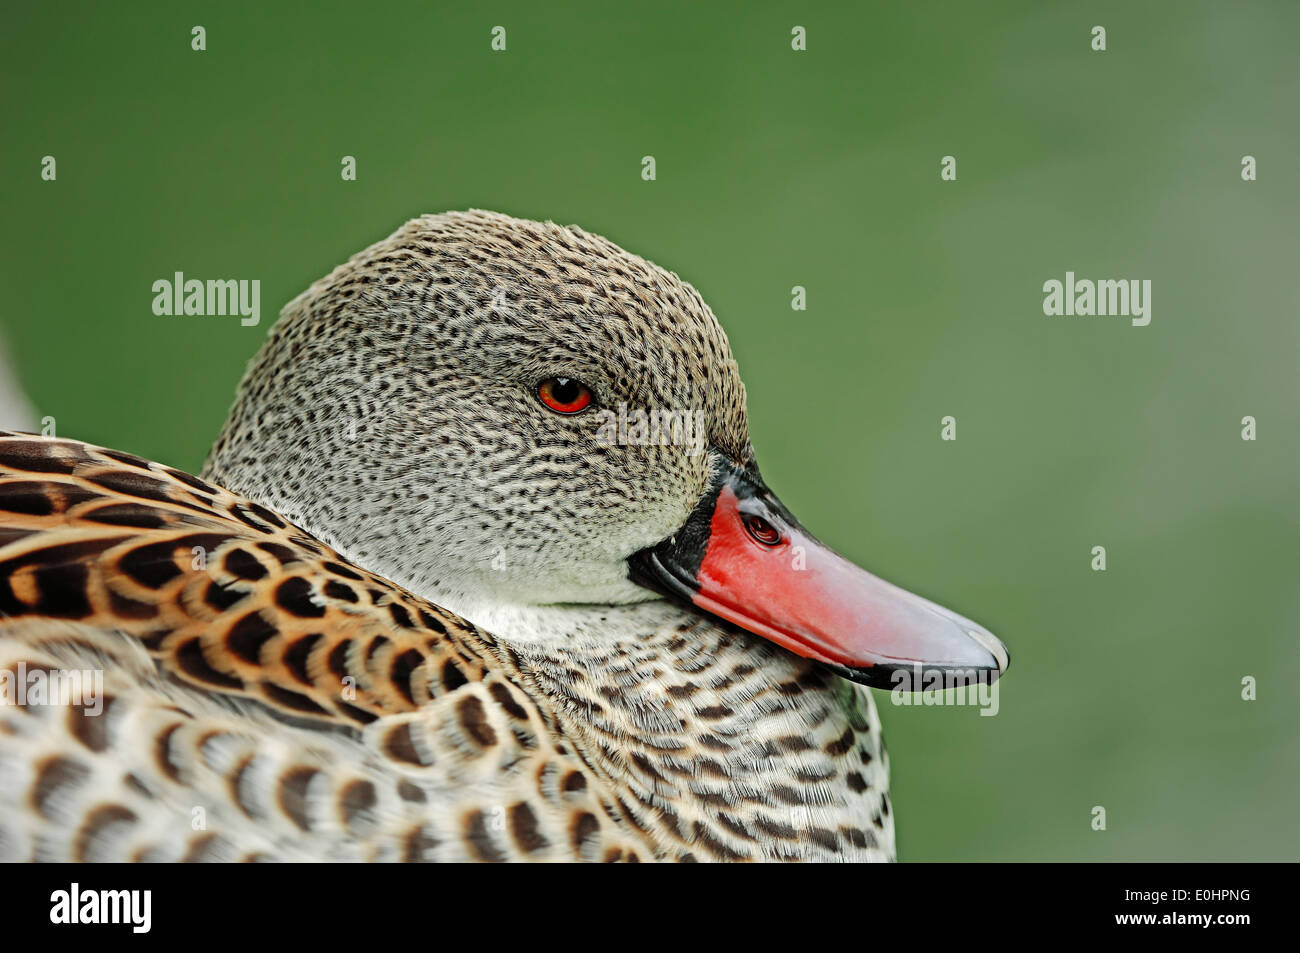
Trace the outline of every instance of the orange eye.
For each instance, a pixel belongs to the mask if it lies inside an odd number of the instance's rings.
[[[562,414],[576,414],[587,408],[592,403],[592,394],[587,386],[575,380],[557,377],[544,380],[538,386],[538,396],[549,409]]]

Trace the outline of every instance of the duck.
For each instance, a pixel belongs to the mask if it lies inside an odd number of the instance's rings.
[[[749,436],[744,387],[725,332],[694,286],[584,229],[474,210],[421,216],[351,258],[286,305],[243,377],[228,416],[199,474],[73,439],[8,432],[0,436],[0,859],[26,861],[584,861],[595,862],[888,861],[896,859],[887,754],[870,688],[893,688],[900,673],[965,672],[996,679],[1008,666],[1006,646],[981,625],[867,572],[818,541],[764,484]]]

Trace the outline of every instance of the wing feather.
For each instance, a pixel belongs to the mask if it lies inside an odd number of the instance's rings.
[[[627,822],[608,786],[560,729],[559,719],[509,646],[454,614],[351,563],[329,546],[261,505],[188,474],[134,456],[74,441],[0,432],[0,674],[85,666],[104,671],[107,706],[100,719],[85,717],[84,705],[0,711],[0,858],[73,859],[650,859],[654,851]]]

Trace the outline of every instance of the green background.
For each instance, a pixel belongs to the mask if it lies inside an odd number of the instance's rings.
[[[583,225],[679,273],[699,288],[727,328],[749,388],[752,433],[766,476],[804,523],[861,564],[978,619],[1007,640],[1014,658],[994,718],[968,708],[893,708],[882,694],[902,859],[1292,859],[1298,858],[1296,696],[1300,678],[1297,223],[1300,219],[1300,5],[1285,3],[610,4],[258,3],[89,4],[7,4],[0,43],[3,107],[0,323],[36,414],[55,416],[59,432],[197,470],[224,417],[237,380],[282,305],[339,262],[418,213],[477,207]],[[261,278],[263,324],[243,329],[234,318],[155,318],[150,284],[179,270],[195,277]],[[1043,316],[1041,284],[1069,270],[1082,277],[1152,279],[1153,322]],[[958,181],[940,182],[940,157],[957,157]],[[340,181],[341,156],[357,156],[359,180]],[[1258,157],[1259,181],[1241,181],[1242,155]],[[489,30],[507,26],[508,52],[491,52]],[[791,52],[792,25],[808,28],[808,52]],[[1092,546],[1107,546],[1109,570],[1090,571]],[[1108,51],[1090,50],[1092,25],[1108,28]],[[40,181],[40,158],[56,156],[58,181]],[[939,440],[942,416],[957,417],[958,441]],[[808,311],[791,311],[791,286],[807,287]],[[1242,676],[1258,678],[1258,701],[1240,700]],[[658,181],[641,181],[640,158],[656,156]],[[1090,830],[1093,805],[1108,809],[1108,831]],[[192,25],[207,28],[207,51],[190,50]],[[1258,418],[1259,440],[1240,439],[1245,414]]]

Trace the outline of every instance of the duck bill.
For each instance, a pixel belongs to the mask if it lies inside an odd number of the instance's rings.
[[[851,563],[809,534],[765,486],[755,470],[725,469],[682,529],[670,539],[634,555],[630,561],[632,580],[690,603],[699,610],[731,622],[798,655],[820,661],[851,680],[879,688],[895,688],[917,678],[910,691],[934,685],[936,673],[949,685],[994,680],[1006,670],[1010,658],[1002,642],[977,623],[879,578]]]

